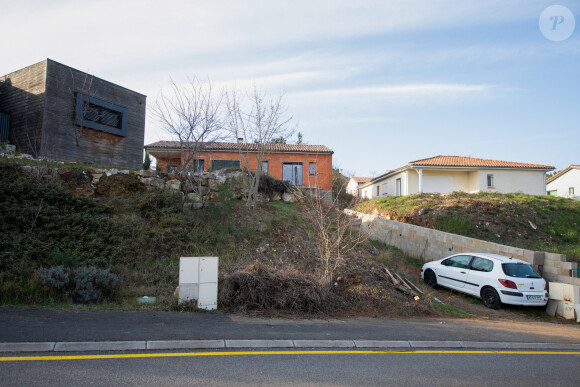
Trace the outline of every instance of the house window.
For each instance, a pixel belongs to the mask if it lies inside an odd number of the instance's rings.
[[[212,160],[212,164],[211,169],[215,171],[224,168],[240,168],[240,161],[238,160]]]
[[[75,120],[75,125],[113,134],[123,137],[127,135],[127,131],[128,109],[124,107],[93,97],[80,93],[76,93]]]
[[[316,163],[311,163],[313,162],[309,163],[309,176],[316,176]]]
[[[268,163],[269,165],[268,161],[263,161],[261,164],[261,169],[263,174],[267,175],[268,173]]]
[[[379,196],[380,194],[380,187],[378,184],[376,187],[376,195]]]
[[[383,195],[387,195],[388,192],[387,187],[387,183],[383,183],[385,184],[382,184],[382,193]]]
[[[176,165],[167,165],[167,173],[170,173],[177,172],[178,168]]]
[[[303,185],[303,164],[300,162],[286,162],[288,163],[283,163],[282,168],[282,180],[288,182],[293,185],[297,185],[299,186]]]
[[[574,187],[569,187],[569,196],[573,197],[574,195]]]
[[[490,188],[494,188],[494,175],[492,174],[488,174],[487,177],[487,187]]]

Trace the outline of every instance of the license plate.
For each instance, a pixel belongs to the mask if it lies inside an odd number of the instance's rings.
[[[527,298],[527,300],[534,301],[540,301],[542,300],[542,296],[536,295],[528,295]]]

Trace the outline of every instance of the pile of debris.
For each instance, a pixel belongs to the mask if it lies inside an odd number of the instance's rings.
[[[409,280],[401,276],[397,273],[392,274],[390,270],[384,266],[383,271],[384,276],[390,281],[397,290],[409,296],[413,297],[415,301],[419,301],[419,295],[422,295],[423,293],[420,289]]]
[[[240,312],[275,312],[314,314],[322,312],[322,293],[319,285],[311,276],[288,268],[284,270],[261,261],[256,261],[248,265],[233,267],[225,273],[220,273],[220,280],[218,302],[221,306],[231,311]]]

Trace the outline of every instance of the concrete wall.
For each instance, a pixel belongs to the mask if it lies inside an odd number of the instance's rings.
[[[580,169],[575,169],[573,168],[571,169],[548,184],[547,185],[547,190],[550,191],[556,190],[559,197],[572,198],[569,194],[569,188],[574,187],[574,194],[573,198],[580,201]]]
[[[447,256],[464,252],[473,252],[490,253],[514,257],[528,262],[538,269],[546,280],[571,284],[580,285],[580,278],[571,278],[571,270],[576,270],[577,262],[566,262],[566,255],[533,251],[476,239],[386,219],[373,215],[365,214],[350,210],[345,210],[345,213],[355,216],[361,220],[361,228],[369,232],[370,238],[398,248],[409,255],[421,259],[425,262],[441,259]]]

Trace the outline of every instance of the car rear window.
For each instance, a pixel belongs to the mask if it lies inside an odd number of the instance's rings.
[[[528,264],[518,263],[503,263],[502,266],[504,272],[507,276],[521,278],[541,278],[541,276],[534,270],[532,266]]]

